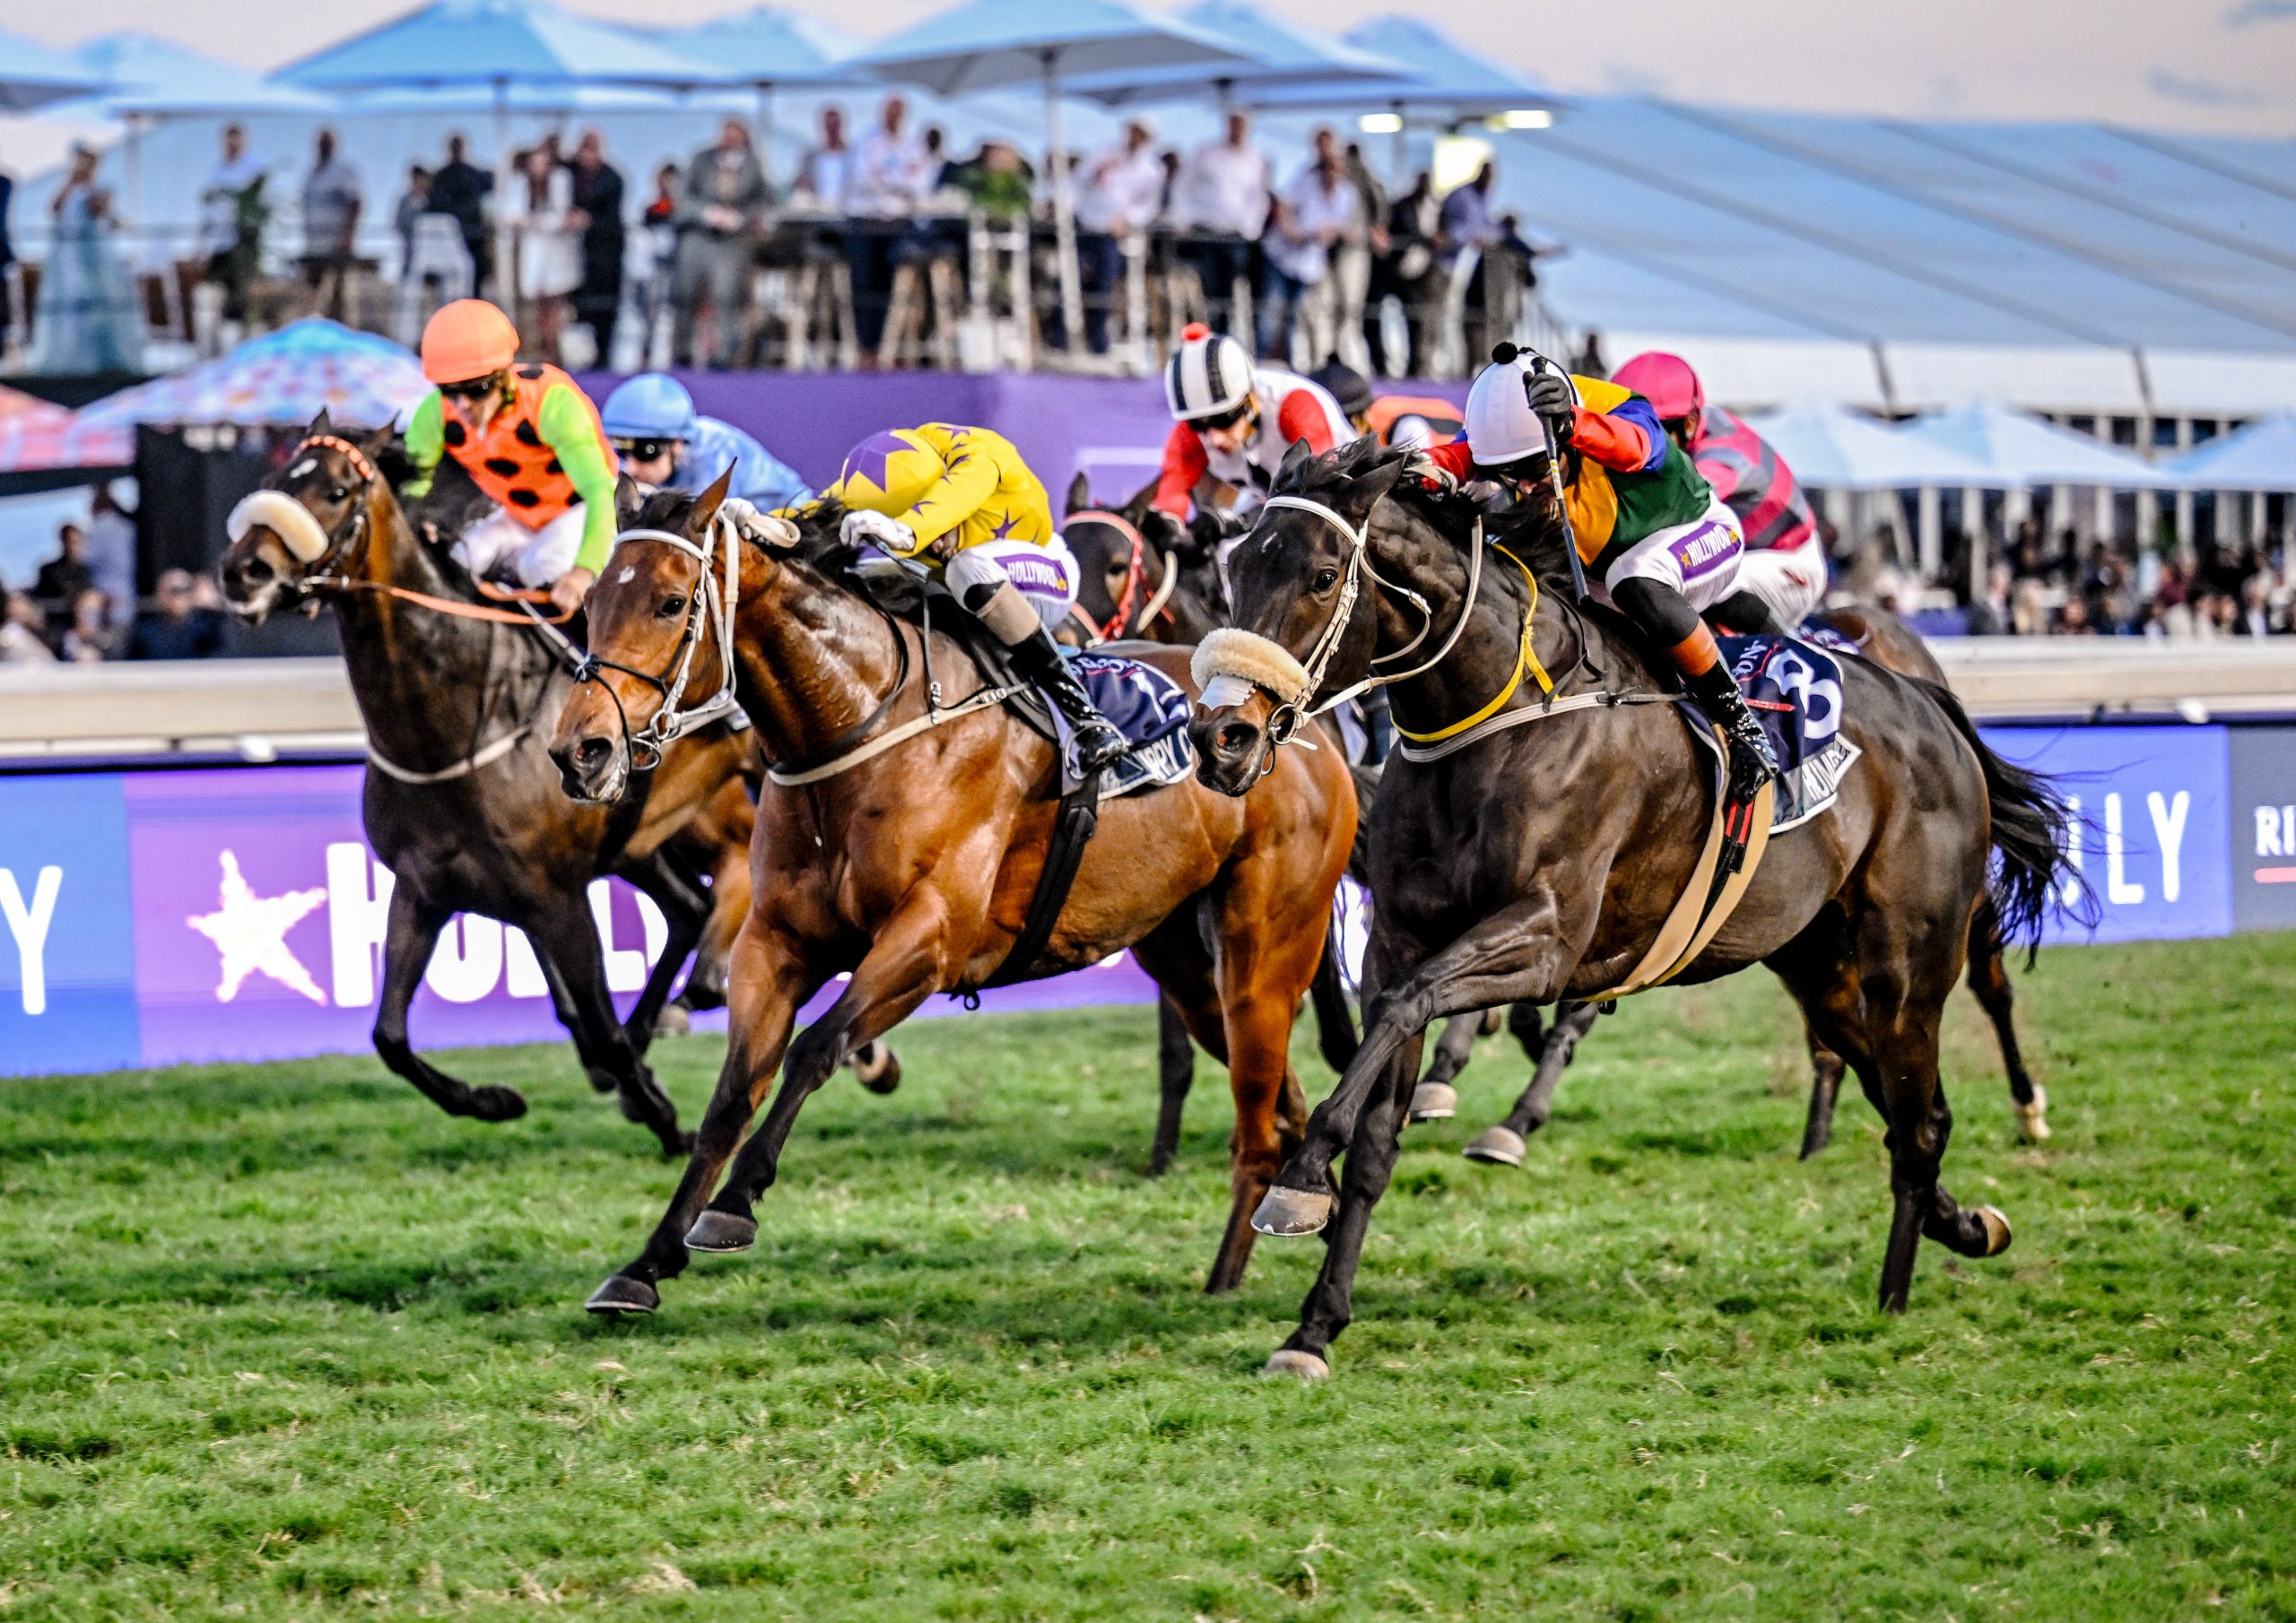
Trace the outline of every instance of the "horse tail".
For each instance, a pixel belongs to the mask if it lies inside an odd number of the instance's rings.
[[[2005,946],[2023,945],[2030,962],[2038,947],[2041,924],[2051,910],[2062,910],[2079,923],[2095,923],[2095,895],[2070,855],[2070,837],[2074,812],[2049,778],[2006,761],[1985,744],[1958,699],[1944,685],[1918,678],[1907,678],[1938,707],[1978,758],[1986,785],[1995,863],[1987,890],[1997,919],[1996,939]]]

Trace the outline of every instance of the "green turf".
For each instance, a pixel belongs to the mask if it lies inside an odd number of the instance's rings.
[[[2292,936],[2053,953],[2024,984],[2026,1026],[2056,1109],[2046,1150],[2018,1148],[1992,1047],[1967,999],[1956,999],[1946,1053],[1961,1122],[1946,1166],[1957,1193],[2006,1207],[2019,1233],[2008,1256],[1971,1263],[1925,1246],[1909,1315],[1885,1321],[1871,1307],[1888,1204],[1877,1125],[1853,1098],[1828,1156],[1796,1165],[1803,1070],[1790,1007],[1767,978],[1638,1000],[1596,1031],[1520,1172],[1472,1166],[1456,1150],[1519,1086],[1525,1067],[1500,1040],[1482,1045],[1457,1122],[1413,1131],[1326,1385],[1259,1380],[1321,1254],[1316,1241],[1262,1241],[1246,1289],[1217,1301],[1196,1293],[1224,1210],[1225,1092],[1207,1063],[1176,1173],[1143,1178],[1153,1107],[1148,1012],[943,1020],[899,1034],[909,1080],[891,1099],[836,1081],[800,1121],[754,1253],[699,1262],[649,1322],[593,1322],[578,1303],[641,1238],[674,1177],[555,1047],[457,1055],[465,1074],[526,1088],[534,1114],[502,1127],[449,1122],[364,1058],[0,1086],[0,1607],[11,1617],[537,1615],[544,1610],[748,1619],[1834,1618],[2163,1619],[2296,1616],[2296,1450],[2290,1444]],[[657,1052],[683,1109],[699,1107],[720,1046],[695,1037]]]

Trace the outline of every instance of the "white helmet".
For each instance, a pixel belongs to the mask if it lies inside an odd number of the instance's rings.
[[[1254,386],[1254,370],[1250,356],[1242,344],[1231,336],[1213,333],[1204,324],[1191,324],[1183,331],[1182,343],[1165,369],[1165,390],[1172,418],[1184,422],[1215,417],[1233,412],[1250,397]]]
[[[1500,468],[1548,451],[1546,430],[1528,402],[1529,380],[1539,371],[1555,365],[1532,351],[1520,351],[1508,343],[1495,347],[1492,363],[1475,378],[1465,407],[1465,431],[1474,462],[1482,467]]]

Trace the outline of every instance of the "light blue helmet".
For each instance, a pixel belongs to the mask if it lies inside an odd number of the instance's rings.
[[[659,373],[644,373],[627,379],[609,395],[601,412],[603,425],[609,438],[681,440],[690,438],[696,423],[694,403],[686,388],[671,377]]]

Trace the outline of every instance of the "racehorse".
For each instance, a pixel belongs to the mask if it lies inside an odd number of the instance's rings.
[[[725,479],[696,499],[660,492],[622,535],[587,605],[597,679],[580,687],[559,718],[551,744],[570,790],[604,802],[619,795],[636,749],[677,731],[683,694],[737,694],[770,756],[754,841],[752,912],[734,948],[728,1054],[679,1188],[640,1254],[604,1282],[587,1305],[597,1313],[651,1312],[691,1250],[739,1251],[755,1239],[754,1202],[770,1183],[802,1104],[853,1047],[888,1030],[933,995],[1082,968],[1126,947],[1178,1004],[1194,1039],[1228,1062],[1238,1117],[1231,1154],[1232,1209],[1206,1288],[1222,1291],[1240,1282],[1255,1237],[1248,1218],[1302,1128],[1306,1105],[1286,1053],[1294,1012],[1316,970],[1357,817],[1353,787],[1335,749],[1294,753],[1239,799],[1210,792],[1192,779],[1103,802],[1064,907],[1033,961],[1009,965],[1048,856],[1062,777],[1053,746],[1001,703],[965,646],[944,628],[926,630],[882,607],[852,571],[833,503],[800,523],[718,521]],[[799,1007],[841,971],[851,977],[827,1011],[792,1041]],[[1185,652],[1121,644],[1119,647],[1184,678]],[[777,1071],[783,1074],[762,1124],[742,1141]]]
[[[1092,629],[1157,641],[1197,643],[1227,620],[1227,601],[1215,568],[1187,565],[1189,539],[1176,523],[1151,507],[1152,482],[1118,509],[1098,508],[1082,473],[1071,485],[1064,535],[1079,564],[1078,616]],[[1537,1007],[1521,1004],[1505,1012],[1504,1022],[1533,1063],[1533,1075],[1505,1117],[1464,1147],[1463,1155],[1486,1164],[1520,1166],[1529,1135],[1547,1121],[1561,1075],[1598,1017],[1595,1006],[1565,1004],[1544,1028]],[[2026,1070],[2013,1019],[2013,998],[1996,913],[1988,902],[1972,922],[1968,984],[1996,1029],[2021,1136],[2035,1143],[2048,1138],[2046,1096]],[[1815,621],[1857,645],[1861,655],[1896,673],[1944,685],[1945,675],[1918,635],[1886,610],[1853,606],[1820,612]],[[1500,1011],[1453,1016],[1444,1023],[1413,1097],[1413,1121],[1439,1119],[1455,1108],[1454,1081],[1468,1063],[1476,1039],[1500,1029]],[[1806,1159],[1826,1147],[1845,1063],[1806,1028],[1813,1077],[1801,1154]],[[1176,1133],[1178,1107],[1189,1087],[1187,1047],[1167,1036],[1161,1046],[1163,1092]]]
[[[1269,1372],[1326,1376],[1328,1344],[1350,1319],[1352,1283],[1371,1212],[1390,1178],[1416,1070],[1418,1035],[1434,1019],[1503,1002],[1589,1001],[1630,985],[1694,875],[1710,872],[1697,836],[1717,823],[1708,758],[1620,624],[1570,602],[1563,525],[1552,499],[1526,507],[1488,546],[1473,504],[1398,485],[1405,458],[1362,446],[1313,458],[1295,446],[1269,503],[1228,566],[1245,631],[1226,631],[1198,651],[1199,672],[1250,683],[1237,703],[1200,710],[1193,725],[1203,781],[1231,794],[1248,792],[1312,703],[1413,657],[1389,689],[1398,727],[1430,735],[1483,707],[1488,716],[1422,759],[1399,751],[1371,812],[1372,927],[1365,961],[1365,1032],[1359,1052],[1253,1219],[1265,1233],[1330,1232],[1320,1275]],[[1761,962],[1779,975],[1828,1049],[1843,1056],[1886,1122],[1894,1208],[1878,1287],[1882,1307],[1902,1312],[1924,1237],[1970,1257],[1998,1254],[2012,1238],[2003,1213],[1960,1208],[1938,1181],[1952,1122],[1937,1074],[1938,1025],[1989,884],[2005,942],[2030,940],[2068,871],[2064,804],[2047,783],[1992,754],[1948,691],[1854,658],[1840,661],[1840,729],[1863,753],[1827,812],[1770,840],[1726,922],[1676,979],[1705,982]]]
[[[719,731],[666,757],[644,794],[614,810],[568,803],[543,743],[572,683],[565,667],[521,612],[483,602],[459,564],[418,537],[378,464],[392,458],[390,435],[339,436],[323,411],[293,456],[241,509],[248,521],[217,565],[227,603],[253,624],[282,608],[331,603],[370,748],[361,811],[370,844],[393,874],[374,1046],[386,1064],[450,1114],[502,1122],[525,1114],[525,1098],[507,1085],[470,1087],[413,1051],[405,1017],[442,929],[456,912],[473,912],[520,928],[532,943],[557,1015],[571,1035],[593,1087],[618,1093],[623,1115],[654,1131],[666,1154],[686,1148],[673,1106],[642,1058],[673,980],[717,907],[746,907],[746,881],[717,893],[701,884],[697,868],[718,866],[708,839],[681,839],[703,812],[745,847],[751,821],[743,776],[754,770],[754,748],[745,736]],[[626,1024],[616,1020],[586,887],[603,873],[620,874],[656,901],[667,925],[667,944]]]

